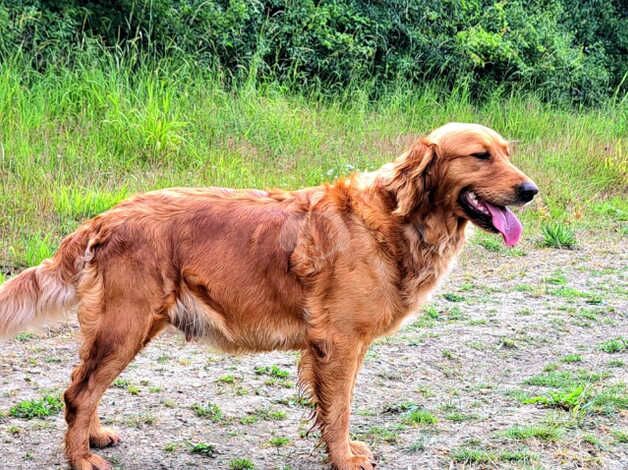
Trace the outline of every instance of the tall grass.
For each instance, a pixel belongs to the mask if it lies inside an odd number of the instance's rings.
[[[497,93],[478,107],[472,104],[464,86],[445,96],[436,85],[413,89],[402,84],[377,94],[383,97],[373,102],[368,84],[353,87],[331,99],[322,92],[288,93],[280,84],[249,81],[238,87],[226,89],[219,75],[191,64],[163,61],[148,65],[136,60],[122,60],[105,53],[76,67],[37,72],[26,66],[19,56],[0,65],[0,266],[18,266],[37,262],[35,255],[73,229],[82,218],[92,216],[133,192],[172,186],[216,185],[238,187],[274,187],[293,188],[317,184],[356,169],[372,169],[402,153],[414,137],[448,121],[478,121],[519,142],[514,161],[538,181],[542,197],[523,217],[533,225],[552,219],[585,226],[624,218],[628,209],[625,196],[627,164],[625,142],[628,132],[627,103],[611,102],[603,109],[577,111],[552,108],[542,104],[532,96],[503,96]],[[38,245],[39,234],[46,234]]]

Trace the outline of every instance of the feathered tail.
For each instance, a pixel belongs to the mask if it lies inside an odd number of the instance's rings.
[[[67,312],[71,311],[77,304],[76,287],[76,277],[81,268],[82,256],[87,245],[87,231],[80,229],[63,241],[57,253],[51,258],[44,261],[38,266],[27,269],[21,273],[0,286],[0,337],[12,335],[29,327],[43,324],[57,319]]]

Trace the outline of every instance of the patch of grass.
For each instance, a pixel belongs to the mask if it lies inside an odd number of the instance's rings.
[[[216,453],[215,448],[212,444],[202,443],[195,443],[190,445],[190,452],[194,454],[199,454],[208,457],[215,457]]]
[[[218,405],[211,403],[205,404],[193,404],[192,409],[198,417],[207,418],[216,423],[221,421],[223,417],[222,411]]]
[[[260,420],[273,421],[278,421],[286,419],[287,415],[285,411],[264,407],[266,408],[259,408],[248,414],[240,419],[240,424],[253,424]]]
[[[614,430],[613,429],[612,434],[616,443],[623,444],[627,444],[628,442],[628,429],[626,430]]]
[[[282,369],[275,365],[270,366],[259,366],[255,367],[255,373],[258,375],[266,375],[274,378],[283,379],[287,378],[290,374],[289,371]]]
[[[523,395],[520,399],[524,404],[535,404],[553,408],[561,408],[567,410],[578,410],[586,403],[588,395],[586,387],[583,385],[578,385],[567,388],[549,392],[545,395],[531,396],[531,397]]]
[[[58,414],[63,407],[62,402],[58,396],[46,395],[39,399],[29,400],[23,401],[12,407],[9,411],[9,415],[16,418],[28,419],[37,418],[42,418]]]
[[[618,359],[614,359],[610,361],[609,361],[607,365],[608,367],[617,368],[622,368],[625,366],[625,362],[622,360]]]
[[[15,337],[16,340],[20,342],[26,342],[36,338],[37,337],[35,334],[28,332],[21,332],[23,333],[18,333]]]
[[[177,443],[168,443],[164,446],[163,450],[166,452],[172,452],[176,451],[177,447],[178,447]]]
[[[607,386],[600,389],[591,394],[590,398],[583,407],[584,410],[594,413],[610,415],[620,411],[628,410],[628,396],[625,383],[619,383]]]
[[[134,427],[135,428],[140,429],[144,426],[150,426],[154,425],[157,421],[156,417],[149,413],[140,413],[142,414],[133,415],[129,417],[125,420],[125,424],[130,427]]]
[[[419,405],[414,402],[410,401],[403,401],[401,402],[387,404],[384,406],[383,411],[385,413],[398,414],[415,410],[419,408]]]
[[[454,411],[445,415],[445,418],[450,421],[455,422],[461,422],[470,421],[476,419],[476,415],[466,414],[458,411]]]
[[[453,450],[450,455],[453,461],[464,464],[490,464],[495,462],[497,458],[494,452],[490,452],[482,449],[464,447]]]
[[[234,375],[228,374],[229,375],[224,375],[218,378],[217,381],[218,382],[220,383],[231,384],[235,383],[235,379]]]
[[[274,447],[283,447],[289,444],[290,443],[290,439],[286,437],[274,436],[276,437],[272,437],[269,441],[269,444]]]
[[[545,223],[541,225],[541,230],[543,238],[542,241],[542,245],[546,247],[561,249],[570,249],[575,247],[576,243],[576,239],[575,234],[571,228],[559,222],[553,222],[549,223]]]
[[[463,302],[467,299],[463,296],[455,293],[445,293],[444,295],[443,293],[443,298],[451,302]]]
[[[507,462],[517,462],[528,463],[532,461],[538,460],[538,454],[533,453],[526,449],[521,449],[519,450],[506,450],[499,453],[498,457],[500,461]]]
[[[140,394],[141,390],[138,386],[129,384],[127,387],[127,390],[130,394],[135,396]]]
[[[124,199],[128,196],[128,191],[124,188],[111,192],[104,190],[91,190],[72,187],[64,187],[53,193],[53,201],[55,210],[60,217],[77,221],[92,217],[105,211]]]
[[[567,363],[573,363],[582,362],[582,356],[579,354],[567,354],[561,358],[561,361]]]
[[[130,384],[129,380],[120,378],[116,378],[112,384],[113,387],[123,389],[127,389]]]
[[[466,447],[462,447],[452,451],[450,455],[454,462],[465,464],[488,465],[495,465],[497,461],[508,462],[515,462],[528,463],[532,461],[538,460],[538,455],[531,453],[528,449],[512,450],[506,450],[499,452],[491,451],[478,448]]]
[[[623,337],[618,337],[606,341],[601,343],[598,347],[598,349],[604,352],[612,354],[622,352],[628,349],[628,339]]]
[[[403,424],[416,426],[421,425],[431,425],[436,424],[438,420],[433,414],[428,411],[424,409],[414,409],[405,414],[402,420]]]
[[[9,249],[12,262],[14,265],[26,267],[39,265],[44,260],[52,257],[56,249],[56,245],[50,235],[32,234],[27,236],[20,238],[16,244]]]
[[[523,440],[536,439],[551,442],[558,441],[562,434],[562,429],[552,426],[541,424],[536,425],[524,426],[514,426],[504,431],[503,435],[509,439],[516,440]]]
[[[488,235],[483,232],[478,232],[478,234],[475,238],[475,242],[480,246],[491,252],[496,252],[498,253],[503,251],[503,242],[500,237]]]
[[[367,441],[374,443],[381,442],[385,442],[389,444],[395,444],[398,442],[400,435],[400,427],[380,426],[372,426],[363,433],[358,433],[357,436],[359,439]]]
[[[608,373],[592,373],[584,370],[580,370],[576,372],[553,370],[526,379],[524,383],[529,385],[559,388],[569,387],[578,384],[583,384],[596,382],[608,376]]]
[[[252,461],[246,458],[237,458],[229,461],[229,470],[253,470],[255,469],[254,465]]]

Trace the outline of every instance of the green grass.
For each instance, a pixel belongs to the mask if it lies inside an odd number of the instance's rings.
[[[194,454],[199,454],[208,457],[214,457],[216,452],[215,447],[211,444],[204,443],[200,443],[190,444],[190,452]]]
[[[523,426],[514,426],[504,431],[503,435],[509,439],[520,441],[523,441],[531,439],[535,439],[551,442],[559,440],[562,434],[562,430],[556,427],[542,424],[537,425]]]
[[[9,410],[9,415],[16,418],[28,419],[37,418],[43,418],[58,414],[63,407],[62,402],[58,396],[46,395],[39,399],[27,400],[18,403]]]
[[[237,458],[229,461],[229,470],[254,470],[254,465],[252,461],[246,458]]]
[[[573,363],[582,362],[582,356],[579,354],[568,354],[561,358],[562,363],[563,362],[568,363]]]
[[[402,422],[405,424],[414,426],[423,425],[431,425],[436,424],[438,420],[433,414],[426,410],[422,409],[415,409],[410,411],[403,417]]]
[[[283,379],[289,377],[290,373],[287,371],[275,365],[270,366],[259,366],[255,367],[255,373],[258,375],[266,375],[274,378]]]
[[[495,466],[497,462],[512,462],[527,463],[538,460],[538,456],[527,449],[509,450],[498,452],[469,447],[462,447],[453,450],[450,455],[454,462],[465,464],[471,464]]]
[[[269,440],[269,444],[274,447],[283,447],[289,444],[290,443],[290,439],[286,437],[276,436]]]
[[[618,353],[624,351],[628,348],[628,338],[618,337],[603,342],[599,345],[599,349],[607,353]]]
[[[214,422],[220,422],[223,417],[222,411],[218,405],[211,403],[205,404],[194,404],[191,409],[195,412],[196,416],[200,417],[207,418]]]
[[[576,239],[575,234],[572,229],[559,222],[550,222],[542,224],[541,229],[542,235],[543,237],[542,246],[560,249],[570,249],[575,247],[576,243]]]
[[[435,85],[417,86],[401,83],[381,92],[377,101],[370,100],[368,87],[351,89],[333,99],[326,93],[288,94],[279,83],[248,83],[240,88],[227,89],[216,75],[192,63],[185,65],[164,60],[157,64],[135,58],[120,60],[103,51],[81,59],[72,70],[57,66],[36,72],[19,58],[0,63],[0,132],[2,136],[0,202],[0,265],[19,267],[35,264],[51,254],[62,236],[73,230],[80,221],[106,209],[123,197],[140,191],[180,185],[191,186],[270,187],[293,188],[319,184],[351,171],[373,169],[403,153],[413,138],[449,121],[479,122],[497,129],[508,138],[521,141],[512,160],[536,180],[542,192],[532,207],[520,212],[529,239],[550,223],[572,228],[616,226],[626,219],[625,170],[626,100],[595,109],[574,111],[541,104],[533,95],[489,96],[479,105],[472,104],[468,92],[461,88],[445,94]],[[479,242],[488,250],[498,250],[498,240]],[[567,247],[563,236],[552,231],[551,241]]]

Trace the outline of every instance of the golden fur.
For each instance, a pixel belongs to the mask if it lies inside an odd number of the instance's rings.
[[[11,334],[56,312],[76,308],[83,338],[80,359],[65,395],[67,424],[66,455],[74,469],[110,469],[109,464],[89,449],[118,443],[117,435],[99,425],[97,407],[103,392],[134,357],[161,329],[173,324],[190,339],[204,339],[225,352],[300,350],[299,380],[316,405],[315,422],[319,426],[333,466],[342,470],[373,469],[373,456],[363,443],[349,441],[349,418],[355,378],[367,348],[376,337],[394,332],[421,304],[446,273],[463,244],[468,217],[457,201],[462,189],[468,187],[489,200],[502,205],[517,203],[516,186],[529,179],[510,163],[508,143],[494,131],[478,125],[451,123],[418,140],[406,154],[375,172],[358,174],[333,184],[289,192],[218,189],[171,189],[141,194],[92,219],[66,238],[53,258],[15,277],[0,288],[0,335]],[[488,151],[492,160],[480,161],[471,154]]]

